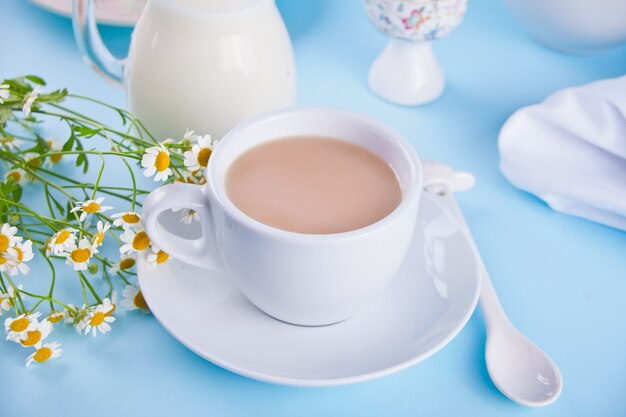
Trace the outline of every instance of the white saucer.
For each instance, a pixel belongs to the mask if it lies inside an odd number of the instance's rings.
[[[227,276],[172,261],[155,268],[143,261],[138,264],[139,282],[146,300],[155,316],[171,334],[197,354],[222,367],[247,377],[274,383],[304,386],[320,386],[344,384],[369,380],[401,370],[422,361],[446,345],[465,325],[475,308],[478,299],[480,282],[476,260],[468,240],[452,216],[429,195],[423,194],[415,236],[407,258],[398,275],[384,295],[358,316],[342,323],[321,327],[301,327],[280,322],[266,315],[250,303]]]

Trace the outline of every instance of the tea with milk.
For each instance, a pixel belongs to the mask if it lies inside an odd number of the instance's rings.
[[[365,147],[337,139],[312,136],[280,138],[252,148],[238,157],[229,168],[226,178],[226,191],[232,202],[243,212],[254,219],[267,225],[287,231],[310,234],[327,234],[351,231],[373,224],[390,214],[400,204],[402,193],[396,175],[388,163]]]

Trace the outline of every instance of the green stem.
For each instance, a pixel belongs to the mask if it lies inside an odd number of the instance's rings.
[[[101,298],[100,298],[95,290],[89,281],[86,277],[82,272],[83,271],[78,271],[78,274],[90,291],[93,296],[100,305],[102,302]]]
[[[9,284],[13,289],[16,297],[21,307],[21,311],[22,313],[26,313],[26,309],[20,294],[21,290],[19,290],[18,286],[15,285],[11,279],[8,274],[5,273],[4,275]]]
[[[102,175],[103,171],[104,171],[105,163],[104,158],[101,156],[102,161],[101,166],[99,172],[97,176],[96,182],[93,188],[91,199],[95,199],[96,193],[98,189]]]
[[[29,292],[22,289],[23,290],[19,290],[19,292],[30,297],[49,301],[52,303],[57,304],[67,309],[71,312],[75,314],[75,310],[72,308],[67,304],[57,299],[55,299],[49,296],[45,296],[32,293]]]

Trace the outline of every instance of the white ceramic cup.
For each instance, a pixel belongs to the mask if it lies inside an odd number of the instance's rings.
[[[405,258],[414,230],[423,179],[419,157],[404,137],[391,128],[362,116],[347,111],[323,108],[292,108],[268,113],[238,125],[225,136],[215,148],[206,171],[207,183],[203,185],[173,184],[156,189],[144,200],[143,215],[148,236],[163,250],[185,263],[214,270],[223,270],[232,276],[245,296],[262,311],[279,320],[298,325],[327,325],[351,318],[376,298],[391,281]],[[402,200],[396,209],[380,221],[360,229],[336,234],[303,234],[278,229],[257,221],[238,209],[230,200],[225,189],[225,178],[230,165],[240,155],[252,147],[274,139],[302,135],[311,135],[336,138],[364,146],[385,159],[394,169],[402,191]],[[194,240],[184,239],[166,230],[157,219],[161,212],[177,207],[191,208],[200,214],[202,238]]]

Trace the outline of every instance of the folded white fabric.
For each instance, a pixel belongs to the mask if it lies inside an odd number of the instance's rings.
[[[551,95],[540,104],[520,109],[507,120],[500,132],[499,145],[502,172],[515,185],[536,195],[548,203],[555,210],[596,221],[626,231],[626,76],[618,78],[598,81],[580,87],[564,89]]]

